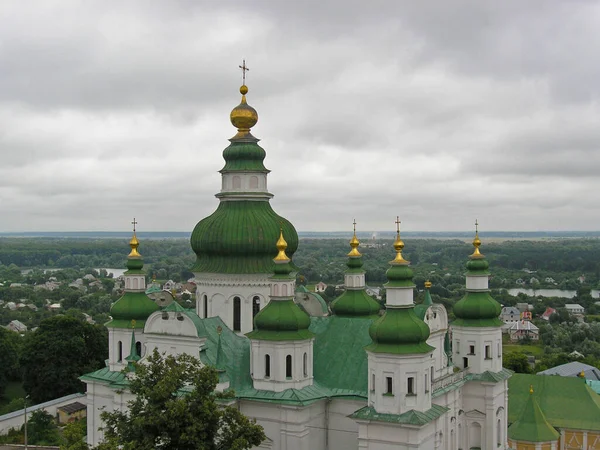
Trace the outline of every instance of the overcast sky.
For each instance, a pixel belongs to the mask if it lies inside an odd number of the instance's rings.
[[[248,61],[248,101],[260,114],[253,132],[265,149],[273,208],[303,231],[350,230],[355,217],[360,230],[392,230],[398,214],[406,231],[469,230],[477,217],[483,230],[600,230],[600,107],[598,101],[600,86],[600,2],[570,1],[345,1],[86,1],[48,0],[33,2],[3,0],[0,5],[0,231],[125,230],[134,215],[143,231],[187,231],[217,208],[223,150],[236,131],[229,122],[229,111],[240,102],[241,59]]]

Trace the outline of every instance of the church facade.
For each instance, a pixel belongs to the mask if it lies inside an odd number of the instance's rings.
[[[417,449],[507,449],[508,379],[512,372],[502,368],[500,305],[491,297],[488,288],[489,264],[479,249],[481,245],[477,232],[466,268],[466,295],[454,307],[456,318],[450,329],[445,308],[432,302],[427,283],[424,304],[414,305],[413,271],[402,255],[404,245],[397,220],[396,238],[387,273],[385,309],[365,292],[365,273],[356,233],[351,237],[345,276],[345,292],[317,314],[302,306],[303,290],[295,287],[296,271],[292,257],[298,246],[298,236],[293,224],[272,210],[267,184],[266,153],[251,132],[259,114],[246,102],[247,86],[241,86],[242,101],[231,113],[231,122],[238,130],[223,153],[222,183],[215,212],[195,225],[190,241],[197,258],[193,270],[197,284],[196,309],[186,309],[174,302],[162,309],[146,295],[146,280],[135,231],[131,241],[123,297],[113,305],[109,324],[109,359],[105,368],[80,377],[87,384],[88,444],[96,445],[103,440],[100,415],[103,410],[124,409],[130,397],[124,369],[155,349],[166,354],[190,354],[220,370],[219,390],[233,389],[232,404],[264,427],[267,438],[258,448],[278,450]]]

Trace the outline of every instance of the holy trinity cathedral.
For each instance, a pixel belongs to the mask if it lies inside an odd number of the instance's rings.
[[[166,354],[188,353],[219,369],[219,390],[234,389],[233,405],[264,427],[267,438],[259,448],[278,450],[508,449],[508,379],[512,373],[502,367],[500,306],[488,293],[488,263],[479,249],[481,243],[476,234],[473,253],[466,264],[466,295],[454,308],[456,319],[449,330],[445,307],[432,303],[427,284],[424,303],[415,307],[413,300],[414,284],[410,263],[401,255],[404,245],[398,229],[387,277],[385,310],[365,292],[365,273],[356,233],[350,241],[344,291],[329,307],[305,307],[306,293],[295,286],[296,268],[292,260],[299,243],[295,226],[272,210],[267,183],[268,170],[263,164],[266,154],[250,130],[258,121],[257,111],[246,103],[247,86],[241,86],[241,103],[231,111],[231,122],[238,130],[223,153],[222,183],[217,210],[196,225],[190,241],[197,258],[193,270],[197,287],[196,310],[184,309],[175,302],[163,308],[146,296],[146,278],[135,232],[130,244],[124,295],[112,306],[109,328],[109,359],[105,368],[81,377],[87,385],[88,421],[88,444],[97,445],[102,439],[100,411],[126,408],[129,398],[124,370],[130,362],[140,361],[155,348]]]

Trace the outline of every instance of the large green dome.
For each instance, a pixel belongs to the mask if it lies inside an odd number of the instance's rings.
[[[388,306],[386,313],[372,324],[369,329],[369,334],[374,343],[366,348],[373,352],[402,354],[407,353],[426,353],[434,349],[426,343],[430,334],[430,330],[427,324],[416,315],[413,307],[405,308],[394,308]]]
[[[453,324],[463,326],[498,326],[503,324],[499,317],[501,310],[501,305],[492,297],[488,291],[480,291],[478,292],[467,292],[463,298],[454,305],[453,311],[457,319]]]
[[[222,201],[217,209],[213,214],[199,222],[194,229],[191,236],[191,247],[198,257],[192,271],[197,272],[228,273],[274,273],[274,266],[273,259],[277,252],[273,244],[278,239],[281,227],[288,243],[287,252],[291,258],[298,247],[298,235],[293,225],[286,219],[275,213],[268,201]]]
[[[136,292],[126,291],[120,299],[111,306],[110,313],[113,321],[108,324],[109,328],[111,323],[115,326],[119,322],[130,322],[135,319],[137,325],[143,326],[146,319],[153,313],[160,309],[158,305],[154,302],[143,292]]]

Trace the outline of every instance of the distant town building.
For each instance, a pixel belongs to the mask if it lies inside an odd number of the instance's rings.
[[[581,305],[577,304],[565,304],[565,309],[571,314],[584,314],[585,310],[584,309]]]
[[[321,281],[315,285],[315,292],[320,293],[326,292],[325,291],[328,285]]]
[[[564,364],[539,372],[538,375],[556,375],[564,377],[580,377],[583,371],[584,379],[600,381],[600,369],[590,365],[575,361]]]
[[[551,315],[556,313],[556,311],[554,308],[548,307],[547,307],[545,311],[541,316],[541,319],[548,321],[550,320],[550,317]]]
[[[12,331],[20,333],[23,333],[27,331],[27,326],[18,320],[12,320],[7,326],[6,328]]]
[[[531,322],[527,320],[521,320],[517,322],[512,324],[508,329],[508,334],[511,341],[516,341],[521,340],[527,338],[534,340],[539,340],[539,328]]]

